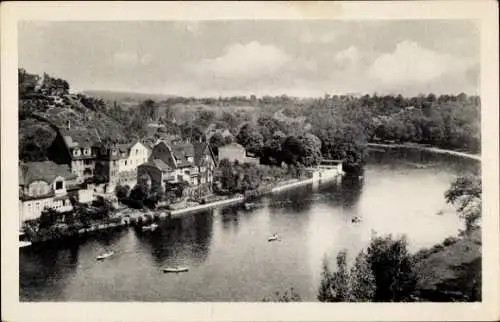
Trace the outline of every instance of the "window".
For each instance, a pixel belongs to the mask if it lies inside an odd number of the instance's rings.
[[[124,160],[124,164],[126,167],[127,163],[127,160]]]
[[[60,190],[63,189],[63,181],[56,181],[55,188],[56,190]]]
[[[138,155],[139,151],[138,149],[134,150],[136,151],[136,155]]]
[[[92,164],[92,160],[88,159],[85,159],[84,162],[85,165],[91,165]]]

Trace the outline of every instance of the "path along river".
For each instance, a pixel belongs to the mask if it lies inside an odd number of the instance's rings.
[[[380,234],[406,234],[412,251],[438,243],[448,236],[456,235],[461,225],[453,209],[445,204],[443,194],[457,175],[479,170],[479,162],[455,156],[403,149],[372,152],[362,178],[345,176],[342,181],[323,184],[316,187],[310,185],[282,192],[263,198],[255,209],[247,210],[238,205],[184,216],[164,223],[153,233],[138,233],[129,228],[111,236],[104,235],[57,247],[28,248],[20,250],[20,300],[25,301],[258,301],[291,287],[306,301],[315,301],[321,275],[322,263],[325,256],[331,261],[339,250],[347,249],[351,257],[369,242],[373,230]],[[190,272],[179,274],[164,274],[160,268],[173,265],[190,266]],[[106,249],[112,249],[116,255],[102,262],[96,262],[95,257]],[[282,241],[268,242],[268,236],[277,231],[282,237]],[[355,224],[351,221],[354,216],[362,217],[362,222]]]

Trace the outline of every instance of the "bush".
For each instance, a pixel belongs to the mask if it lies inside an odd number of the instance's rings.
[[[454,244],[460,239],[456,237],[449,237],[445,239],[442,244],[446,247]]]

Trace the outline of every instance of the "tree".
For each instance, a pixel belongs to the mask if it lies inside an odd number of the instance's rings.
[[[209,140],[210,146],[216,155],[218,155],[218,149],[225,144],[224,138],[221,133],[217,132],[211,136]]]
[[[296,137],[297,136],[291,136],[287,137],[282,146],[281,150],[283,157],[283,161],[290,165],[298,166],[299,164],[307,167],[319,164],[321,160],[321,142],[317,137],[309,133],[304,135]]]
[[[115,194],[118,199],[118,200],[122,200],[128,197],[128,196],[130,192],[130,187],[127,185],[124,186],[118,185],[115,188]]]
[[[135,201],[143,202],[148,196],[148,189],[146,185],[140,184],[136,184],[130,193],[130,199],[134,200]]]
[[[237,190],[240,192],[244,192],[250,190],[254,190],[258,188],[261,182],[262,178],[262,173],[257,165],[248,163],[247,163],[235,168],[237,168],[237,179],[242,178],[237,184]]]
[[[255,127],[249,123],[247,123],[241,127],[236,138],[237,142],[243,146],[244,146],[247,151],[256,155],[260,155],[263,147],[263,137],[259,131]]]
[[[349,273],[346,260],[347,255],[345,251],[341,251],[337,256],[337,271],[332,274],[330,282],[331,298],[331,302],[346,302],[350,299],[349,292]]]
[[[51,208],[45,208],[41,213],[39,220],[39,229],[43,229],[52,227],[56,222],[57,221],[58,213],[55,209]]]
[[[481,217],[482,209],[482,190],[481,177],[474,175],[459,176],[452,184],[450,188],[445,193],[445,198],[447,202],[456,206],[459,214],[465,221],[465,232],[468,234],[474,230],[478,226],[478,222]]]
[[[201,127],[204,128],[208,127],[213,121],[215,118],[215,112],[207,110],[201,110],[197,111],[197,116],[195,122],[195,123]]]
[[[313,166],[319,164],[321,160],[321,142],[319,138],[312,134],[308,133],[303,136],[299,137],[302,143],[302,154],[300,159],[300,163],[305,166]]]
[[[184,139],[188,139],[193,142],[198,142],[200,141],[205,142],[206,138],[204,133],[200,126],[186,122],[181,125],[181,134],[183,138]]]
[[[367,251],[362,250],[357,256],[353,265],[349,271],[346,261],[346,251],[341,251],[337,256],[337,272],[330,272],[326,263],[324,264],[321,283],[318,294],[318,300],[325,302],[365,302],[369,301],[386,302],[398,302],[411,300],[415,292],[416,276],[412,270],[411,256],[406,248],[406,240],[402,238],[394,240],[389,236],[372,239]]]
[[[155,204],[162,200],[164,198],[165,194],[165,189],[160,185],[153,185],[151,188],[150,193],[149,191],[148,199]]]
[[[416,281],[416,277],[412,269],[412,264],[411,257],[407,248],[407,242],[405,238],[393,239],[391,235],[383,237],[375,237],[371,242],[367,250],[367,261],[375,278],[376,291],[375,292],[374,301],[381,302],[396,302],[409,301],[414,292]]]
[[[294,136],[288,136],[283,143],[281,150],[282,152],[283,161],[289,165],[297,165],[300,161],[300,156],[303,152],[302,141],[298,137]]]
[[[350,302],[367,302],[372,301],[375,295],[376,288],[375,281],[375,277],[374,277],[367,259],[366,253],[362,250],[358,255],[355,260],[355,262],[350,272]]]
[[[286,139],[286,135],[280,131],[278,131],[273,134],[272,138],[267,141],[264,146],[262,150],[262,158],[265,163],[274,164],[281,164],[282,160],[282,146]]]
[[[159,109],[158,104],[154,101],[150,99],[147,99],[140,104],[139,109],[140,113],[147,119],[149,120],[156,121],[157,120],[159,115],[158,114]]]

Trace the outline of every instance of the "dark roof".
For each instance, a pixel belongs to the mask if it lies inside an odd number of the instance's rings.
[[[84,147],[99,146],[100,140],[97,133],[95,129],[77,128],[73,128],[69,129],[60,129],[60,132],[66,144],[69,148],[74,147]]]
[[[194,148],[193,144],[189,143],[183,143],[185,144],[181,144],[171,145],[171,149],[172,153],[176,160],[176,165],[179,167],[189,166],[193,164],[186,159],[189,157],[193,157],[193,159],[195,155]]]
[[[215,163],[215,159],[212,151],[208,143],[204,143],[196,142],[198,143],[194,143],[194,153],[195,153],[194,157],[194,161],[195,165],[200,166],[204,165],[203,164],[203,156],[204,156],[208,154],[212,159]]]
[[[139,167],[144,166],[153,166],[157,168],[162,171],[170,171],[171,169],[165,162],[160,159],[152,159],[154,160],[149,160],[147,163],[139,165]]]
[[[25,185],[29,184],[34,181],[38,180],[42,180],[47,182],[52,183],[56,177],[62,177],[66,179],[72,179],[76,178],[76,175],[72,174],[70,170],[68,165],[60,165],[50,161],[44,161],[42,162],[32,162],[24,163],[19,166],[19,185]]]

